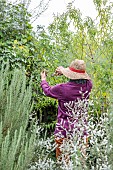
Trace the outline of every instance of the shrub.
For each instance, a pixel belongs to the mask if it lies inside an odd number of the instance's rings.
[[[30,82],[28,86],[26,82],[26,77],[24,73],[24,70],[20,70],[16,69],[11,72],[9,71],[9,67],[5,65],[2,65],[2,67],[0,71],[0,120],[0,169],[5,170],[23,170],[27,169],[28,166],[32,159],[34,150],[35,135],[35,131],[33,129],[31,133],[31,128],[27,129],[29,117],[29,113],[31,112],[32,107],[31,100],[32,92]]]

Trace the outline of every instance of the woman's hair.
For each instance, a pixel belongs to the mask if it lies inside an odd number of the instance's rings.
[[[77,84],[85,84],[87,81],[87,79],[71,79],[68,81],[73,82],[75,82]]]

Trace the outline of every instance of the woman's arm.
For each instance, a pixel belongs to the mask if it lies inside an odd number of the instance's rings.
[[[46,72],[44,71],[42,72],[41,73],[41,86],[43,91],[46,96],[51,97],[57,99],[61,99],[62,95],[62,84],[59,84],[51,87],[46,80]]]

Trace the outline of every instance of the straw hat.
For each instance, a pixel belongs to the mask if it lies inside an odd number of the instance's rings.
[[[91,79],[87,73],[86,72],[86,65],[84,61],[82,60],[75,59],[75,60],[71,62],[70,66],[67,68],[61,67],[60,69],[63,75],[68,78],[71,79]]]

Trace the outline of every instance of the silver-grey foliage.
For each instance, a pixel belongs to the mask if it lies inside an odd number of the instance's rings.
[[[32,93],[31,89],[31,85],[27,84],[26,75],[25,77],[24,70],[19,70],[17,69],[10,71],[8,65],[2,65],[2,67],[0,70],[0,169],[5,170],[24,170],[27,168],[33,157],[35,138],[35,131],[27,130],[28,123],[29,117],[29,112],[30,114],[32,108],[31,99]]]

